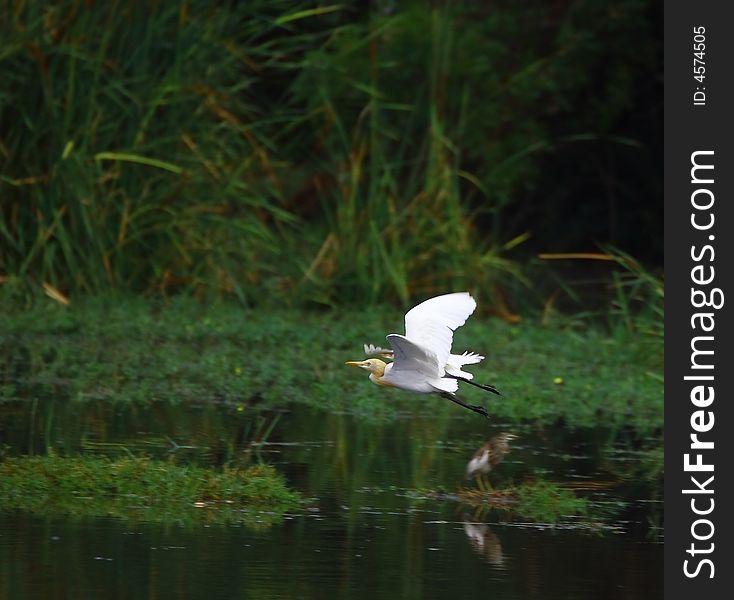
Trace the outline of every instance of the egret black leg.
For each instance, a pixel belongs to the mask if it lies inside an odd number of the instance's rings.
[[[497,395],[502,395],[499,391],[495,386],[487,384],[480,384],[468,379],[461,377],[453,375],[446,374],[445,376],[464,382],[484,390],[493,393]]]
[[[486,418],[489,418],[488,412],[483,406],[479,405],[471,405],[465,402],[454,395],[448,392],[443,392],[439,395],[444,398],[449,400],[459,405],[472,411],[482,415]]]

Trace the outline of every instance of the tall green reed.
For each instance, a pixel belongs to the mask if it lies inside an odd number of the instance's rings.
[[[320,237],[310,253],[303,255],[298,293],[310,300],[334,305],[346,297],[374,301],[395,296],[406,305],[411,298],[469,285],[476,289],[489,289],[494,281],[508,275],[519,276],[519,267],[501,255],[503,239],[477,227],[476,210],[464,197],[467,180],[481,188],[481,183],[462,168],[462,148],[454,141],[468,125],[467,102],[448,107],[445,99],[457,93],[451,87],[451,73],[457,56],[455,39],[457,23],[448,8],[434,8],[431,12],[416,8],[396,16],[375,17],[366,25],[349,27],[329,45],[309,54],[295,91],[304,95],[310,93],[310,111],[321,116],[323,137],[319,142],[331,185],[318,191],[326,225],[313,227]],[[414,44],[418,55],[399,60]],[[466,100],[468,92],[467,84],[457,92]],[[416,79],[405,88],[406,72]]]
[[[294,5],[290,2],[256,2],[238,8],[236,14],[207,8],[206,3],[164,3],[148,7],[126,3],[91,4],[67,1],[62,8],[34,2],[18,5],[16,13],[4,22],[6,44],[1,61],[7,84],[2,104],[3,155],[2,159],[3,219],[0,234],[4,248],[1,267],[5,272],[82,292],[114,288],[169,291],[182,287],[195,290],[213,288],[235,293],[248,302],[254,294],[244,285],[277,263],[276,227],[288,227],[294,217],[283,207],[271,171],[267,128],[287,115],[276,110],[278,99],[254,95],[264,73],[274,78],[289,70],[287,59],[313,43],[309,35],[276,35],[284,27],[278,23]]]
[[[182,290],[201,296],[232,293],[247,305],[274,299],[287,303],[332,305],[350,301],[409,300],[453,289],[466,289],[495,298],[503,288],[529,285],[516,248],[533,234],[522,221],[545,157],[564,139],[606,139],[588,123],[612,123],[628,101],[631,85],[622,71],[609,74],[620,87],[611,99],[576,117],[576,108],[604,56],[604,38],[588,33],[609,24],[602,9],[589,8],[586,22],[572,9],[564,20],[540,3],[522,7],[502,2],[492,9],[449,2],[408,2],[391,11],[379,4],[366,8],[348,4],[319,6],[295,0],[256,1],[216,6],[197,0],[152,4],[66,0],[54,5],[33,1],[16,4],[0,20],[0,64],[6,84],[0,94],[0,276],[38,288],[44,283],[71,295],[115,289],[168,295]],[[638,0],[613,25],[619,29],[636,20],[645,3]]]

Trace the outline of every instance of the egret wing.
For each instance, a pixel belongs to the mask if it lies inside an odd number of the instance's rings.
[[[439,364],[442,368],[448,361],[453,339],[453,331],[463,325],[476,308],[476,303],[469,293],[461,292],[438,296],[425,301],[411,309],[405,316],[406,338],[423,348],[430,349],[436,356]]]
[[[392,372],[403,371],[417,371],[431,378],[441,378],[444,374],[444,370],[437,357],[431,350],[425,348],[404,336],[399,334],[388,334],[387,339],[393,349],[394,357],[394,361],[392,364]]]

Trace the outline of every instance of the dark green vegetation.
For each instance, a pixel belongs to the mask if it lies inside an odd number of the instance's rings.
[[[556,523],[564,519],[583,516],[587,516],[589,512],[589,503],[585,498],[579,497],[571,491],[564,488],[552,482],[540,480],[527,482],[519,485],[488,491],[466,488],[459,490],[457,494],[458,500],[468,505],[485,509],[490,508],[496,510],[508,512],[513,517],[541,523]]]
[[[47,300],[31,311],[7,305],[0,318],[3,352],[1,400],[29,397],[36,386],[55,385],[77,401],[105,399],[111,402],[146,402],[164,397],[177,402],[215,400],[242,407],[263,402],[271,408],[299,402],[332,411],[346,410],[372,418],[389,417],[402,408],[426,415],[458,410],[441,399],[374,387],[363,374],[343,365],[345,360],[361,359],[363,342],[382,343],[386,332],[402,330],[402,312],[393,308],[318,313],[246,311],[227,303],[204,306],[181,297],[168,304],[108,298],[65,307]],[[456,333],[455,347],[483,353],[488,358],[475,370],[477,381],[495,384],[504,396],[497,397],[469,387],[461,392],[473,401],[485,401],[492,418],[535,421],[548,424],[560,419],[573,426],[631,426],[642,434],[662,430],[663,376],[662,337],[618,327],[611,336],[600,329],[561,319],[547,327],[527,321],[517,325],[474,317]]]
[[[225,469],[220,472],[193,466],[180,466],[173,463],[137,458],[107,459],[103,457],[46,457],[6,458],[0,462],[0,508],[21,510],[44,515],[107,516],[136,520],[173,522],[183,524],[226,523],[243,523],[254,528],[263,528],[281,520],[284,512],[302,507],[300,495],[286,488],[284,480],[271,466],[259,465],[243,469]]]
[[[209,2],[97,3],[68,0],[51,4],[34,0],[0,8],[0,67],[4,83],[0,104],[0,277],[22,295],[48,284],[75,299],[89,291],[129,290],[168,295],[184,290],[200,297],[235,295],[243,304],[335,305],[409,301],[452,289],[470,289],[499,311],[505,298],[514,309],[541,306],[556,290],[573,291],[556,280],[556,272],[532,258],[537,252],[596,251],[612,243],[647,263],[660,263],[662,194],[659,187],[660,64],[656,30],[658,6],[645,0],[465,3],[383,2],[322,5],[292,0],[256,0],[212,8]],[[599,282],[610,275],[576,265]]]
[[[583,498],[577,498],[574,493],[551,482],[537,481],[523,484],[514,489],[513,493],[517,500],[517,506],[515,510],[520,514],[531,520],[541,522],[555,522],[564,516],[585,514],[588,509],[588,504]]]

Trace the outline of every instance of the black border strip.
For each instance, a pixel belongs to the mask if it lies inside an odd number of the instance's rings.
[[[670,1],[665,4],[664,42],[665,122],[665,233],[666,289],[665,344],[665,598],[730,598],[734,587],[734,554],[731,522],[734,509],[728,480],[732,473],[734,425],[731,414],[734,401],[734,355],[731,351],[734,335],[731,314],[734,303],[734,220],[733,90],[734,69],[734,23],[731,2],[700,0],[694,2]],[[691,464],[713,465],[713,471],[685,471],[685,454]],[[714,442],[714,448],[691,448],[691,434],[697,434],[700,442]],[[704,54],[695,62],[696,42],[705,44]],[[705,78],[695,79],[694,67],[705,67]],[[714,350],[713,354],[693,353],[691,344],[696,336],[695,350]],[[699,168],[692,171],[692,155],[699,166],[713,165],[713,169]],[[710,313],[712,318],[693,316],[697,313]],[[695,27],[705,28],[696,39]],[[715,306],[693,306],[707,301]],[[713,379],[689,379],[712,375]]]

